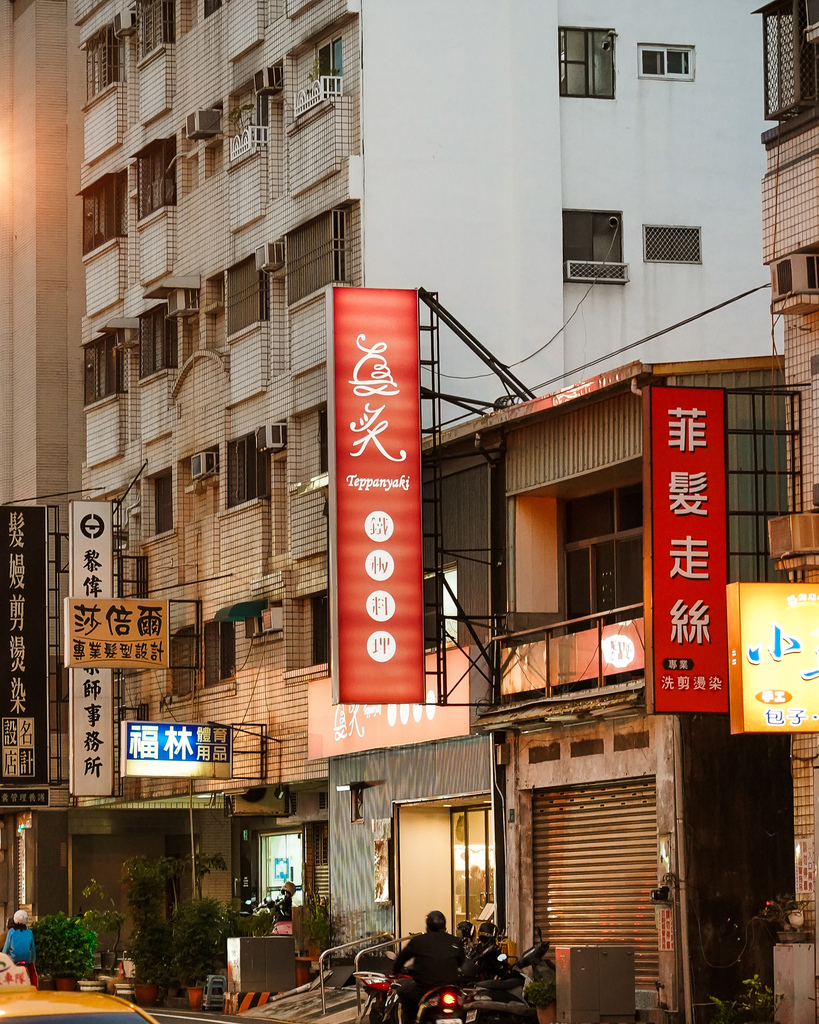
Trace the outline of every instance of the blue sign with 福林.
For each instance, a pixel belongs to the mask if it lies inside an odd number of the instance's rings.
[[[121,740],[120,763],[122,776],[143,776],[230,779],[232,774],[232,737],[230,727],[221,725],[172,722],[155,722],[125,721],[121,724]]]

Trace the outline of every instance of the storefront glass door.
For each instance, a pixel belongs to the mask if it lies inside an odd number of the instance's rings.
[[[302,884],[302,832],[289,833],[265,834],[260,836],[259,866],[260,884],[260,898],[264,899],[268,895],[277,896],[284,882],[292,881],[300,891]],[[299,904],[300,898],[293,901]]]
[[[485,905],[494,902],[494,855],[490,812],[487,806],[453,809],[450,814],[453,881],[453,925],[463,920],[477,921]]]

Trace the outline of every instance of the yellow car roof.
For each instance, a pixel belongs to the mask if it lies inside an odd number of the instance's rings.
[[[135,1024],[141,1020],[154,1021],[154,1019],[134,1005],[117,997],[99,993],[61,992],[22,987],[14,988],[3,986],[0,989],[0,1022],[6,1017],[29,1016],[33,1017],[55,1015],[86,1015],[96,1013],[134,1013]]]

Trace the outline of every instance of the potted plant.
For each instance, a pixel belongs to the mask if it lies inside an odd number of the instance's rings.
[[[556,1017],[556,984],[554,980],[539,979],[531,982],[524,987],[524,996],[528,1002],[536,1008],[539,1024],[554,1024]]]
[[[76,987],[77,979],[84,978],[92,972],[97,934],[78,917],[70,918],[61,910],[58,914],[44,916],[32,925],[37,956],[36,961],[39,971],[54,977],[57,988],[72,989]]]
[[[774,923],[777,928],[780,939],[788,941],[790,937],[787,933],[800,931],[804,923],[804,909],[806,905],[806,901],[798,899],[792,893],[778,894],[775,899],[767,901],[760,916]]]
[[[182,984],[188,988],[189,1001],[192,1009],[200,1009],[204,982],[208,975],[216,973],[216,961],[224,960],[226,919],[224,908],[215,899],[205,898],[180,901],[175,909],[173,917],[173,967]]]
[[[102,934],[115,935],[113,950],[102,954],[101,959],[102,968],[112,969],[117,962],[122,928],[127,918],[126,914],[118,910],[113,898],[107,896],[99,882],[92,878],[82,892],[85,899],[95,898],[103,904],[103,908],[90,908],[83,913],[83,922],[97,934],[97,945]]]
[[[737,1001],[737,1005],[740,1012],[740,1019],[745,1022],[757,1022],[757,1024],[773,1024],[777,1010],[784,996],[774,994],[770,986],[764,985],[759,976],[755,974],[752,978],[743,981],[744,991]]]
[[[321,953],[329,947],[331,930],[331,923],[329,897],[320,895],[309,891],[305,896],[301,913],[302,930],[309,949],[311,953]]]
[[[160,986],[166,985],[171,976],[171,967],[169,953],[171,942],[170,923],[163,917],[163,906],[167,886],[176,869],[174,859],[164,857],[152,860],[140,855],[126,861],[123,866],[127,897],[133,928],[128,944],[128,957],[134,964],[135,975],[134,994],[140,1005],[152,1005],[158,997]]]

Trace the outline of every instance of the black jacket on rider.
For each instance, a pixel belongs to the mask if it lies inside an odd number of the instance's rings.
[[[458,968],[463,964],[465,957],[464,947],[462,941],[449,933],[441,931],[434,931],[415,935],[399,953],[394,962],[394,972],[399,974],[410,959],[414,961],[413,967],[409,973],[424,993],[437,986],[455,983],[458,978]]]

